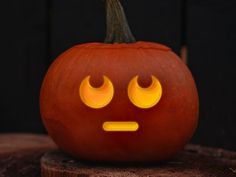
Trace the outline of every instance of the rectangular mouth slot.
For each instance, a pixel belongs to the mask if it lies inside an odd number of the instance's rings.
[[[104,122],[103,125],[103,130],[109,132],[134,132],[138,130],[139,126],[137,122]]]

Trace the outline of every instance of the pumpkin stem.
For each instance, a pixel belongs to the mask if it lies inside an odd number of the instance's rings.
[[[105,41],[105,43],[132,43],[136,42],[136,41],[131,31],[129,26],[125,15],[124,10],[119,0],[105,0],[106,2],[107,22],[107,33]]]

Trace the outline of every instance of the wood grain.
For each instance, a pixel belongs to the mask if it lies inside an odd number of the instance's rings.
[[[174,158],[164,162],[156,164],[146,164],[142,166],[138,166],[134,164],[127,167],[123,166],[118,166],[106,164],[100,164],[84,162],[76,160],[60,151],[53,151],[46,154],[41,158],[42,177],[148,177],[215,177],[236,177],[236,152],[227,151],[222,149],[208,148],[195,145],[187,145],[185,150],[181,152]]]
[[[48,151],[57,148],[54,144],[51,139],[46,136],[41,135],[23,134],[0,134],[0,177],[40,177],[40,159],[43,154]]]

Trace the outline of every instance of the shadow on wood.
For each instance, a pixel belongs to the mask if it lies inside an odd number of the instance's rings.
[[[115,166],[110,166],[98,164],[93,164],[76,160],[60,151],[52,151],[44,155],[41,160],[42,177],[148,177],[191,177],[236,177],[236,152],[232,152],[220,149],[211,148],[207,148],[195,145],[187,145],[184,151],[181,152],[171,160],[157,164],[154,164],[142,166],[131,166],[127,167]]]
[[[41,135],[21,134],[0,134],[0,177],[40,177],[40,159],[42,155],[46,152],[51,150],[56,149],[56,147],[52,140],[46,136]]]

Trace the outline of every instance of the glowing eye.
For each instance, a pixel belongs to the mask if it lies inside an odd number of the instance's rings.
[[[112,82],[105,76],[103,76],[104,82],[102,86],[98,88],[95,88],[91,86],[89,80],[90,80],[90,76],[87,76],[81,83],[79,91],[81,100],[83,101],[83,103],[89,107],[97,109],[102,108],[108,105],[112,99],[114,94],[114,88]]]
[[[154,106],[160,101],[162,94],[162,87],[158,79],[154,76],[152,76],[152,83],[148,88],[144,88],[140,87],[137,81],[138,80],[138,76],[135,76],[130,82],[128,88],[128,96],[131,102],[137,107],[145,109],[150,108]]]

